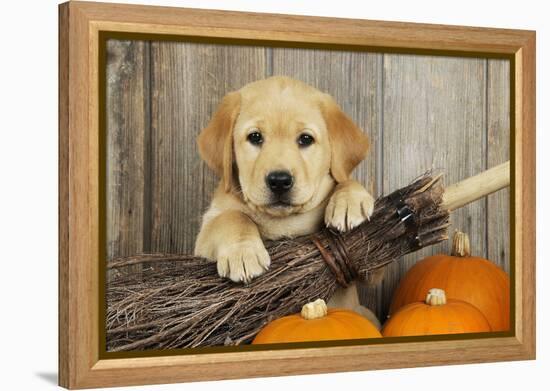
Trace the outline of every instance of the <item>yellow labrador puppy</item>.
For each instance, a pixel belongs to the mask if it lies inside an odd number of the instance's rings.
[[[261,239],[273,240],[309,234],[318,231],[324,224],[345,232],[364,222],[372,214],[374,199],[362,185],[350,178],[350,172],[365,158],[369,145],[367,138],[330,96],[299,81],[285,77],[272,77],[251,83],[225,96],[207,127],[199,134],[198,143],[200,155],[221,179],[210,206],[203,217],[201,229],[196,241],[195,254],[216,261],[219,274],[234,281],[249,281],[269,268],[270,259]],[[372,318],[359,304],[355,285],[338,291],[328,305],[350,308]]]

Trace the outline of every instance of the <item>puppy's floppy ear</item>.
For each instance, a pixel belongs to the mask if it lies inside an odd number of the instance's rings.
[[[331,96],[327,94],[323,94],[321,105],[323,116],[328,130],[331,147],[331,163],[330,172],[334,179],[339,183],[349,179],[349,176],[353,170],[366,156],[369,146],[369,141],[366,135],[362,131],[341,109]]]
[[[240,102],[241,100],[239,92],[231,92],[224,97],[206,128],[203,129],[199,135],[197,141],[200,155],[210,168],[214,170],[223,180],[226,192],[229,192],[232,184],[233,146],[233,130],[235,123],[240,111]]]

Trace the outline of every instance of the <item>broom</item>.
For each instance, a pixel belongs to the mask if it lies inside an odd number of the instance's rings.
[[[485,172],[444,189],[441,183],[441,176],[423,175],[407,186],[377,200],[370,220],[348,232],[340,234],[329,229],[300,238],[265,243],[272,260],[269,270],[246,285],[219,278],[215,262],[189,255],[165,254],[144,254],[116,259],[108,267],[109,279],[106,292],[106,329],[107,351],[123,351],[153,349],[167,349],[222,345],[237,345],[250,342],[260,329],[272,320],[299,311],[303,304],[319,298],[328,300],[339,286],[345,287],[355,280],[364,280],[375,270],[406,254],[447,239],[449,212],[504,187],[509,184],[509,161]],[[132,273],[133,265],[143,265],[140,273]]]

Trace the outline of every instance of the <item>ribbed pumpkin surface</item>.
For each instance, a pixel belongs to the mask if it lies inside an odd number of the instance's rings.
[[[459,300],[449,299],[446,304],[434,306],[429,305],[423,302],[417,302],[406,305],[397,311],[386,323],[382,331],[384,337],[448,334],[483,332],[491,331],[491,328],[485,316],[476,308],[470,304]]]
[[[287,316],[276,320],[270,323],[259,332],[252,344],[300,342],[351,339],[374,338],[380,338],[381,334],[371,322],[354,312],[341,309],[334,309],[330,308],[327,315],[321,318],[315,319],[305,319],[299,314]]]
[[[398,309],[407,304],[424,300],[427,290],[433,287],[444,289],[448,298],[462,300],[475,306],[484,314],[493,331],[507,331],[510,327],[510,283],[508,275],[501,269],[486,259],[471,256],[463,257],[456,257],[442,254],[429,257],[419,262],[412,267],[400,283],[394,295],[390,309],[390,315],[395,313]]]

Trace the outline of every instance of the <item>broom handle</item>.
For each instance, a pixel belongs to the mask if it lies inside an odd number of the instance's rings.
[[[506,162],[494,167],[479,174],[468,178],[462,181],[449,186],[444,190],[442,206],[450,211],[457,209],[469,203],[499,190],[510,185],[510,161]]]

